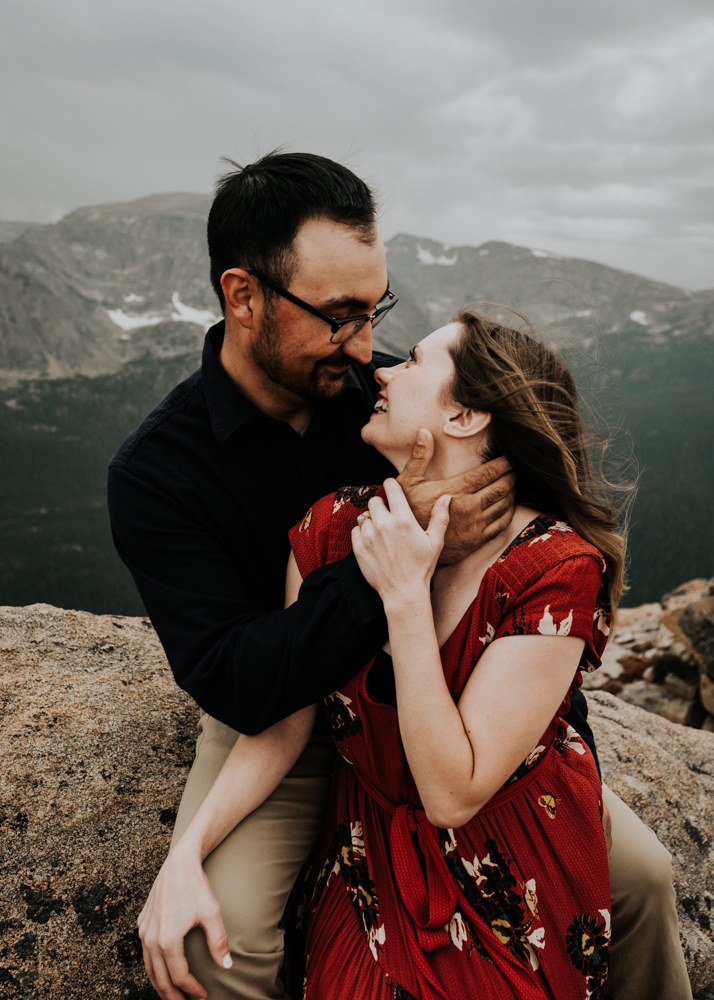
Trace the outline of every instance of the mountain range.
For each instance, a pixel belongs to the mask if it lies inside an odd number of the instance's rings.
[[[53,225],[0,222],[0,544],[4,555],[0,570],[0,604],[42,601],[97,612],[142,613],[134,588],[111,550],[103,497],[106,462],[121,441],[171,386],[197,366],[205,329],[218,319],[218,305],[209,283],[205,233],[209,196],[179,193],[78,209]],[[607,470],[630,481],[638,464],[641,488],[631,514],[631,604],[654,599],[681,580],[714,573],[714,534],[708,512],[714,484],[714,456],[711,444],[714,410],[714,290],[694,292],[587,261],[500,242],[460,247],[400,233],[387,242],[390,283],[401,301],[374,333],[376,346],[401,355],[468,301],[483,300],[521,309],[543,337],[559,346],[573,365],[589,418],[615,441]]]

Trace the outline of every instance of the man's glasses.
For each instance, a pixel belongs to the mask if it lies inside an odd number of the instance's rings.
[[[262,283],[284,298],[329,324],[331,329],[330,342],[334,344],[343,344],[358,334],[369,321],[373,329],[383,318],[399,301],[388,287],[382,302],[387,299],[386,304],[378,305],[371,314],[367,314],[342,318],[336,318],[311,305],[288,291],[277,283],[260,272],[246,267],[245,272],[255,277]]]

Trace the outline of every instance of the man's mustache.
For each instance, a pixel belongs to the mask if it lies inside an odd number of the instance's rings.
[[[316,363],[315,368],[319,368],[321,366],[349,366],[353,360],[346,355],[339,348],[334,354],[322,359]]]

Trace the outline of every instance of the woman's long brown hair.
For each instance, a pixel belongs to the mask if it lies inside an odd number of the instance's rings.
[[[505,454],[517,474],[516,502],[559,517],[599,550],[605,561],[610,584],[612,608],[614,612],[624,591],[625,537],[619,532],[613,491],[599,467],[590,462],[590,454],[596,442],[603,442],[581,418],[575,381],[566,363],[556,352],[530,335],[500,323],[478,311],[485,303],[463,308],[451,321],[461,325],[463,333],[449,348],[456,370],[447,391],[462,406],[492,414],[486,459]],[[524,319],[516,310],[509,310]]]

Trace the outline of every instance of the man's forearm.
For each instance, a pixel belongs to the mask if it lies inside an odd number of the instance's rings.
[[[213,604],[197,609],[194,595],[175,589],[159,588],[153,580],[147,585],[141,573],[128,562],[170,663],[177,683],[210,715],[239,732],[254,735],[308,705],[321,700],[352,677],[387,638],[387,627],[380,598],[363,578],[353,556],[314,571],[304,581],[298,601],[286,610],[263,612],[255,602],[235,602],[233,617],[226,622],[205,620],[215,612]],[[217,605],[216,613],[227,615],[230,606],[228,599]]]

